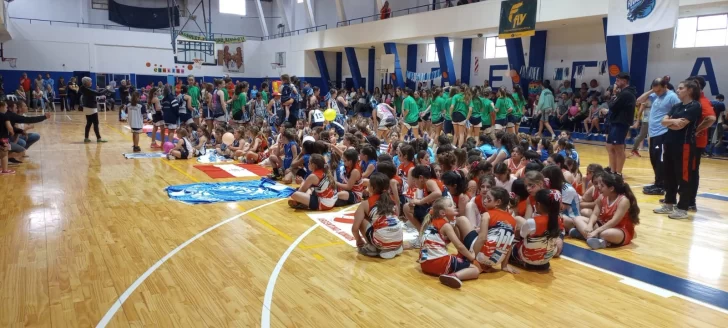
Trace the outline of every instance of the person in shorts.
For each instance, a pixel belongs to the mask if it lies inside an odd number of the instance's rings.
[[[170,142],[172,142],[175,135],[175,131],[178,127],[179,117],[179,103],[177,98],[175,94],[170,86],[165,86],[163,90],[163,97],[161,101],[163,119],[168,131],[168,137]],[[164,144],[164,139],[162,139],[162,144]]]

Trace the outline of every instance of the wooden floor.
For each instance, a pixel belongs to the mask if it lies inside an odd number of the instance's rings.
[[[109,327],[268,327],[391,327],[398,326],[441,327],[446,325],[500,327],[506,326],[653,327],[726,326],[728,313],[675,296],[667,296],[620,282],[622,278],[565,258],[553,260],[549,273],[483,274],[478,281],[466,282],[462,290],[452,290],[420,272],[415,250],[389,261],[365,258],[322,228],[315,228],[305,213],[289,210],[284,202],[261,201],[190,206],[169,200],[163,189],[167,186],[212,180],[193,167],[195,161],[169,161],[162,159],[125,160],[122,154],[131,150],[130,131],[116,120],[116,112],[101,115],[101,131],[108,144],[83,144],[83,115],[64,113],[36,126],[41,137],[16,175],[0,178],[0,326],[85,327],[98,325],[108,313]],[[728,202],[698,198],[699,212],[690,220],[676,221],[652,214],[660,197],[642,195],[638,186],[652,182],[649,158],[629,159],[625,171],[636,192],[643,213],[636,240],[628,247],[599,251],[603,254],[728,292]],[[728,195],[728,161],[703,160],[700,191]],[[604,147],[577,144],[583,164],[607,162]],[[263,206],[220,226],[179,250],[179,246],[215,224],[259,206]],[[148,151],[149,138],[142,137],[143,150]],[[271,307],[264,307],[267,290]]]

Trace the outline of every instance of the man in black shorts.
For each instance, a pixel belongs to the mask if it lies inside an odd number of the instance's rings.
[[[606,146],[609,158],[609,166],[612,171],[621,175],[626,158],[625,151],[625,140],[630,127],[633,123],[636,101],[636,88],[629,85],[630,79],[629,73],[623,72],[617,75],[612,99],[609,103],[609,112],[608,117],[610,124],[609,133]]]

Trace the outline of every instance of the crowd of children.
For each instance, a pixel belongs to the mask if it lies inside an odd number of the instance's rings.
[[[268,98],[266,84],[255,95],[256,100],[247,100],[248,84],[243,82],[230,90],[222,80],[203,86],[200,94],[183,87],[176,101],[167,89],[160,94],[152,87],[147,95],[147,104],[153,110],[152,122],[166,121],[168,130],[176,129],[177,140],[169,154],[169,159],[188,159],[209,150],[242,162],[268,165],[273,169],[270,178],[300,185],[287,202],[294,209],[325,211],[336,207],[359,204],[352,229],[360,254],[388,259],[404,252],[403,230],[407,224],[420,232],[415,246],[420,252],[419,262],[424,273],[438,276],[444,285],[459,288],[463,280],[476,279],[480,273],[502,270],[517,273],[515,266],[528,270],[548,270],[550,260],[561,255],[564,237],[583,239],[593,249],[629,244],[635,236],[634,226],[639,223],[639,209],[632,191],[622,178],[597,164],[588,164],[585,177],[580,170],[580,160],[567,129],[556,138],[538,137],[516,132],[524,112],[525,98],[518,90],[512,95],[504,87],[497,91],[495,101],[491,101],[491,89],[463,86],[442,90],[415,92],[409,89],[395,90],[396,97],[388,103],[373,103],[371,115],[349,115],[345,95],[334,92],[322,100],[317,88],[299,91],[284,74],[283,85]],[[133,132],[140,131],[145,116],[139,108],[139,95],[134,93],[128,107]],[[323,118],[323,106],[335,106],[336,120]],[[166,112],[173,110],[181,126],[170,126]],[[446,246],[452,242],[459,253],[449,254]],[[223,142],[229,132],[234,137]]]

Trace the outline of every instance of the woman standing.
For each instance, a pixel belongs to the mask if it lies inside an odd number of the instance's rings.
[[[76,77],[72,77],[69,82],[67,87],[67,91],[69,100],[69,110],[76,110],[76,105],[80,105],[79,103],[79,99],[80,99],[78,91],[79,91],[79,86],[77,85],[77,81]]]
[[[82,84],[80,88],[80,94],[83,99],[82,104],[83,108],[83,112],[86,118],[85,133],[84,143],[88,143],[92,141],[89,138],[89,134],[92,124],[97,139],[97,143],[103,143],[107,140],[102,139],[100,133],[99,128],[98,107],[96,97],[100,96],[100,93],[95,90],[91,89],[92,81],[90,77],[82,77]]]
[[[66,83],[63,77],[59,77],[59,92],[61,111],[66,111],[68,106],[67,101],[67,88]]]
[[[699,102],[701,91],[700,86],[692,81],[682,81],[678,87],[677,93],[681,103],[675,104],[667,115],[662,119],[661,124],[669,129],[665,136],[663,146],[663,166],[666,192],[664,205],[653,212],[659,214],[667,214],[670,219],[683,219],[688,218],[687,211],[691,201],[695,196],[691,194],[691,178],[695,178],[694,172],[696,168],[693,160],[696,149],[696,128],[701,115],[701,106]],[[678,192],[681,200],[677,203]]]

